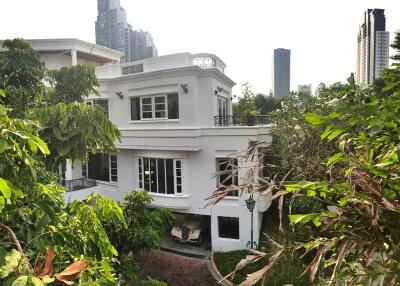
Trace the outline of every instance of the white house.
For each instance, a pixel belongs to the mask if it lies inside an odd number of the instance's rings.
[[[99,80],[101,98],[94,96],[87,99],[87,104],[102,106],[109,117],[118,127],[122,133],[122,142],[116,142],[119,152],[107,154],[100,153],[90,156],[87,166],[77,161],[67,168],[66,181],[74,180],[86,177],[96,182],[89,187],[81,186],[74,189],[73,184],[65,196],[67,201],[85,197],[95,191],[119,201],[133,190],[146,189],[154,199],[153,206],[170,208],[177,214],[192,214],[201,216],[208,227],[211,246],[214,251],[226,251],[245,248],[250,238],[250,213],[246,206],[247,195],[240,196],[234,195],[227,197],[213,207],[205,207],[207,197],[211,195],[223,178],[213,178],[212,174],[224,167],[224,162],[238,152],[245,150],[250,139],[261,139],[270,142],[267,127],[250,122],[252,126],[242,126],[244,122],[232,117],[232,88],[235,83],[224,73],[225,65],[221,59],[212,54],[198,54],[182,53],[158,57],[125,64],[116,63],[121,53],[106,48],[76,40],[32,40],[31,43],[35,49],[41,48],[42,57],[49,69],[90,60],[96,67],[96,73]],[[257,242],[262,220],[262,214],[269,206],[263,197],[254,197],[257,201],[254,213],[254,237]],[[228,184],[241,182],[246,169],[239,168],[239,176],[224,182]]]

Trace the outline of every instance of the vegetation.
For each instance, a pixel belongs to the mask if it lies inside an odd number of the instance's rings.
[[[289,150],[292,155],[299,154],[290,158],[293,162],[278,155],[276,169],[282,173],[260,180],[250,177],[244,185],[240,185],[235,189],[252,192],[263,191],[269,188],[275,190],[274,198],[279,198],[279,207],[282,212],[284,196],[301,196],[319,202],[319,206],[304,213],[289,214],[290,221],[294,226],[311,228],[313,232],[307,241],[292,245],[270,240],[270,246],[275,250],[272,255],[265,252],[253,252],[240,263],[241,267],[267,258],[268,262],[259,270],[250,274],[240,285],[253,285],[259,281],[270,279],[271,271],[284,256],[285,249],[296,249],[311,257],[307,270],[311,283],[318,283],[322,285],[398,285],[399,281],[400,256],[398,228],[400,217],[400,203],[399,198],[400,182],[398,177],[400,166],[399,160],[400,112],[400,66],[398,62],[392,68],[385,71],[381,79],[372,86],[361,88],[355,85],[353,76],[350,77],[347,84],[336,84],[330,87],[321,88],[318,97],[311,100],[311,109],[307,99],[299,115],[301,120],[281,128],[279,120],[275,121],[273,128],[274,142],[272,149],[295,145],[293,151]],[[259,142],[251,142],[249,149],[240,159],[248,160],[257,154]],[[398,32],[393,47],[398,51],[394,59],[398,61],[400,53],[400,35]],[[277,110],[276,115],[281,115],[285,123],[292,119],[286,119]],[[216,194],[211,199],[216,202],[221,198]],[[291,142],[289,137],[294,135],[297,139]],[[289,98],[289,105],[297,108],[298,104],[291,104]],[[318,275],[321,271],[325,275]]]
[[[272,111],[280,107],[281,100],[275,98],[271,96],[266,96],[262,94],[255,94],[251,91],[251,87],[248,83],[242,84],[242,95],[237,102],[233,104],[233,116],[246,116],[263,115],[267,115]]]
[[[78,200],[66,206],[63,197],[64,190],[57,182],[59,178],[55,171],[60,163],[65,160],[86,159],[86,151],[115,150],[114,141],[120,138],[120,133],[100,109],[83,104],[83,98],[94,91],[96,80],[92,68],[67,68],[58,72],[49,73],[41,63],[39,55],[26,43],[18,38],[3,44],[8,50],[0,55],[0,229],[0,284],[16,286],[32,285],[36,286],[47,285],[77,284],[82,285],[119,285],[120,277],[133,277],[134,269],[121,268],[121,263],[130,251],[139,251],[144,248],[159,245],[162,223],[168,221],[170,214],[162,211],[153,213],[143,207],[148,200],[144,194],[128,197],[128,207],[124,209],[112,200],[92,193],[84,202]],[[132,211],[135,216],[135,220],[148,222],[150,226],[141,234],[147,235],[146,246],[137,241],[134,249],[123,249],[109,238],[114,230],[127,230],[128,234],[143,231],[132,227],[138,227],[127,214]],[[50,82],[48,74],[53,76],[53,87],[44,88],[43,82]],[[154,280],[149,279],[144,282],[155,284]],[[144,200],[140,208],[136,208],[142,199]],[[80,82],[80,76],[89,77]],[[60,84],[65,81],[75,84]],[[136,235],[140,240],[144,236]]]

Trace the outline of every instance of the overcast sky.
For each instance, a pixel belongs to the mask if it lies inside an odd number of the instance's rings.
[[[217,54],[227,65],[226,73],[237,83],[234,93],[240,93],[240,83],[249,82],[256,92],[268,93],[271,87],[271,66],[272,52],[274,48],[291,48],[291,89],[296,90],[298,84],[312,84],[314,89],[319,82],[331,83],[345,80],[354,69],[355,61],[356,33],[364,12],[368,8],[386,8],[387,30],[391,32],[391,41],[393,37],[393,32],[400,29],[400,0],[196,0],[121,0],[121,5],[126,9],[128,21],[136,28],[151,31],[160,55],[182,52],[207,52]],[[97,12],[97,0],[0,0],[0,38],[61,38],[70,37],[95,42],[95,23]]]

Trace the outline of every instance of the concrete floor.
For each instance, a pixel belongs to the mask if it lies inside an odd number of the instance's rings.
[[[207,259],[211,259],[211,248],[210,250],[211,243],[204,239],[202,243],[198,245],[187,243],[182,243],[177,241],[172,238],[169,232],[167,232],[164,237],[164,244],[162,247],[163,250],[182,255],[198,258]]]

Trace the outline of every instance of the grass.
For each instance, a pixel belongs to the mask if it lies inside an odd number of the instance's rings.
[[[292,256],[292,252],[284,251],[280,259],[273,267],[264,284],[260,282],[255,285],[262,286],[279,286],[287,284],[291,284],[295,286],[304,286],[311,285],[308,280],[308,273],[300,277],[307,266],[308,262],[300,259],[298,253]],[[298,231],[292,232],[288,222],[284,221],[284,228],[287,230],[283,233],[278,230],[279,223],[277,210],[272,206],[264,215],[263,223],[260,237],[265,238],[264,233],[276,241],[281,244],[289,244],[300,239],[301,237],[306,238],[309,233],[302,231]],[[235,268],[238,262],[248,254],[247,250],[238,250],[238,251],[214,253],[214,261],[220,273],[224,276],[232,272]],[[267,258],[258,261],[237,272],[232,281],[234,285],[238,285],[246,279],[247,274],[254,272],[265,266],[267,262]],[[260,242],[260,250],[273,254],[273,250],[269,242],[265,240]]]

